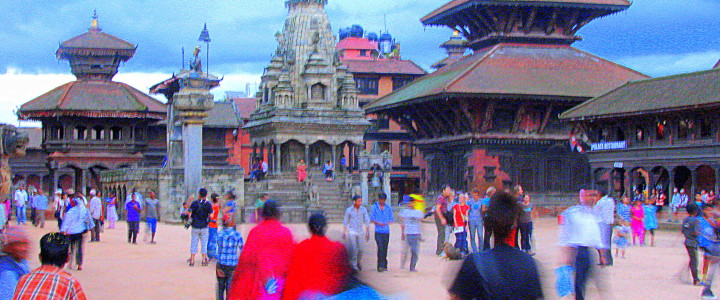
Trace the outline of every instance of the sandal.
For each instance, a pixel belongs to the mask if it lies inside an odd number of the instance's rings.
[[[209,262],[209,260],[204,259],[201,263],[202,266],[208,266]]]
[[[189,266],[192,267],[193,267],[195,263],[194,259],[193,261],[189,261]]]

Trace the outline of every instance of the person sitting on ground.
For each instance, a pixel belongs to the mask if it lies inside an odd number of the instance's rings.
[[[516,198],[507,193],[498,191],[491,197],[484,221],[484,225],[493,232],[495,238],[495,247],[488,251],[474,253],[466,257],[453,283],[449,289],[452,299],[541,299],[543,295],[536,263],[532,257],[526,253],[507,244],[507,240],[520,214],[520,208]]]
[[[287,281],[282,299],[315,299],[321,296],[330,296],[341,292],[348,279],[350,272],[348,261],[348,254],[345,247],[341,243],[332,241],[325,237],[327,226],[326,217],[321,213],[314,213],[309,219],[308,224],[311,237],[299,243],[293,252],[288,273]]]
[[[64,271],[63,268],[69,259],[69,255],[70,241],[67,236],[60,233],[49,233],[40,238],[40,252],[39,256],[42,266],[21,277],[18,283],[13,300],[20,300],[48,299],[67,300],[87,300],[80,283],[71,275]]]
[[[26,234],[22,228],[13,226],[8,226],[2,236],[4,243],[0,244],[2,251],[0,254],[0,300],[11,299],[20,278],[29,272],[27,260],[29,253],[29,240]]]

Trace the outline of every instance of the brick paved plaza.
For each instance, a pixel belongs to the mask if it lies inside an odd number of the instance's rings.
[[[123,221],[116,229],[105,230],[100,243],[86,243],[86,257],[83,271],[71,271],[81,282],[89,299],[214,299],[214,266],[201,267],[198,261],[194,268],[186,265],[190,232],[177,225],[160,224],[157,237],[158,244],[153,245],[141,242],[142,232],[137,245],[126,244],[126,225]],[[617,259],[614,267],[600,271],[607,285],[608,297],[603,299],[698,299],[702,289],[680,281],[676,275],[687,261],[682,236],[679,232],[662,231],[657,234],[656,247],[632,247],[627,250],[627,259]],[[434,224],[426,223],[424,228],[427,235],[422,246],[422,253],[418,266],[419,273],[411,273],[399,269],[399,225],[392,225],[389,260],[389,272],[379,274],[375,270],[375,244],[372,238],[365,248],[362,278],[383,293],[399,299],[448,299],[443,283],[449,278],[448,272],[458,263],[445,261],[433,255],[436,235]],[[554,277],[552,270],[556,267],[558,249],[555,245],[557,227],[555,218],[535,219],[537,255],[543,274],[543,282],[547,299],[557,299],[554,289]],[[56,228],[55,222],[51,220],[45,230],[26,225],[33,241],[30,266],[35,269],[39,264],[37,257],[37,241],[42,234]],[[291,224],[297,242],[308,237],[306,226],[299,224]],[[340,225],[331,225],[329,236],[334,239],[340,235]],[[594,287],[590,287],[589,299],[600,299],[599,295]],[[244,225],[239,227],[246,238],[251,225]]]

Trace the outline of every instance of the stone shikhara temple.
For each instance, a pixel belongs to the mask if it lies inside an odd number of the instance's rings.
[[[473,54],[457,58],[431,73],[365,107],[368,112],[386,115],[394,119],[415,136],[417,145],[427,161],[429,169],[429,190],[436,190],[446,183],[460,189],[485,188],[489,186],[510,187],[519,183],[539,201],[550,203],[568,198],[590,182],[588,160],[582,154],[571,151],[568,142],[571,127],[557,119],[560,113],[591,98],[599,96],[627,82],[647,78],[647,76],[572,47],[573,43],[578,40],[577,31],[593,20],[625,10],[631,5],[628,0],[591,0],[505,1],[453,0],[422,18],[422,24],[432,26],[444,26],[460,32]]]
[[[290,0],[286,2],[288,13],[282,32],[277,34],[278,45],[274,56],[262,75],[257,108],[244,128],[249,132],[255,151],[255,156],[263,159],[268,163],[270,173],[294,172],[300,159],[304,159],[310,169],[321,169],[325,161],[334,161],[336,166],[342,154],[346,154],[348,163],[353,163],[362,146],[364,132],[370,125],[358,104],[358,93],[353,76],[341,63],[335,47],[336,43],[325,9],[326,0]]]

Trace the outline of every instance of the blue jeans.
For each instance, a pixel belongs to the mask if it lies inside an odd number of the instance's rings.
[[[26,207],[24,206],[20,207],[16,207],[16,213],[17,223],[19,226],[22,222],[22,224],[26,224]]]
[[[469,230],[470,242],[473,252],[479,252],[480,249],[477,247],[482,247],[483,243],[483,224],[482,220],[476,221],[470,220],[468,228]]]
[[[456,238],[455,247],[456,248],[466,253],[468,252],[467,237],[467,232],[462,231],[464,232],[461,232],[455,233]]]
[[[217,238],[218,228],[209,228],[209,239],[207,249],[208,257],[211,258],[216,258],[217,250]]]
[[[416,269],[416,265],[418,261],[420,248],[420,244],[421,234],[406,234],[406,241],[407,245],[402,255],[401,265],[404,269],[404,264],[407,254],[407,250],[409,250],[411,255],[410,264],[410,269],[411,271]]]

